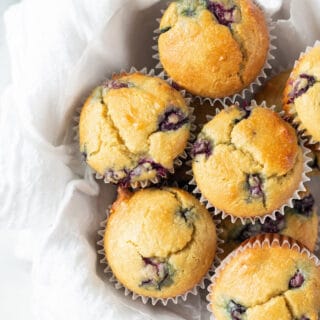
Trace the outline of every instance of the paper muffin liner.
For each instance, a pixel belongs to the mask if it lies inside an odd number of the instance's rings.
[[[194,125],[195,118],[193,114],[194,108],[190,107],[191,99],[187,95],[185,90],[178,90],[175,88],[182,95],[189,110],[190,134],[187,144],[184,151],[180,155],[174,159],[173,168],[169,169],[164,168],[167,170],[166,176],[162,177],[157,176],[149,180],[130,182],[130,187],[134,189],[147,187],[153,184],[158,184],[163,180],[168,178],[168,174],[173,174],[175,171],[175,167],[181,166],[187,157],[187,152],[192,146],[192,142],[195,137],[194,132],[196,129],[195,123]],[[132,74],[138,72],[147,76],[157,77],[167,82],[171,87],[173,82],[165,78],[164,72],[156,73],[154,69],[149,70],[145,67],[141,69],[136,69],[135,67],[131,67],[129,71],[125,70],[121,70],[117,73],[113,73],[111,77],[115,75],[121,73]],[[77,144],[77,148],[79,149],[79,127],[80,115],[83,105],[76,109],[75,114],[73,121],[74,140]],[[99,173],[90,167],[91,170],[95,176],[97,180],[102,180],[106,183],[112,183],[118,185],[119,183],[115,183],[108,177]],[[90,166],[87,163],[84,164],[88,167]]]
[[[191,177],[189,184],[195,188],[192,193],[196,195],[199,199],[201,203],[205,205],[207,209],[213,209],[215,215],[221,215],[221,219],[225,219],[226,217],[230,217],[232,224],[239,219],[243,225],[248,221],[254,224],[257,219],[263,224],[268,217],[276,221],[276,214],[279,213],[283,216],[285,214],[284,209],[287,207],[293,208],[293,199],[301,199],[300,192],[306,191],[305,183],[311,180],[308,175],[312,170],[308,164],[312,160],[309,156],[310,150],[305,146],[306,142],[303,138],[298,136],[298,141],[303,153],[303,171],[300,182],[298,187],[288,201],[279,208],[271,212],[261,216],[247,217],[237,217],[213,206],[209,201],[202,193],[198,187],[193,175],[192,169],[187,172]],[[258,105],[255,100],[251,100],[250,105],[246,106],[246,110],[251,110],[258,106],[274,111],[284,119],[284,111],[278,112],[275,111],[275,106],[268,107],[265,102],[265,101]],[[224,109],[228,109],[231,105],[235,105],[239,106],[239,102],[235,102],[234,104],[228,105],[224,103],[223,105]],[[208,114],[207,118],[209,122],[214,116],[209,115]],[[222,111],[220,109],[216,109],[216,115]]]
[[[277,234],[263,234],[256,237],[251,238],[242,243],[238,248],[233,251],[225,258],[217,269],[214,275],[211,279],[211,283],[208,287],[208,294],[206,298],[208,302],[207,308],[211,315],[210,319],[215,320],[211,306],[211,296],[217,279],[223,270],[231,261],[235,257],[240,253],[248,249],[256,248],[273,247],[282,247],[291,249],[297,251],[302,254],[307,256],[317,267],[320,267],[320,261],[318,257],[301,244],[295,240],[289,237],[284,236]]]
[[[301,136],[308,141],[308,144],[313,145],[314,145],[314,149],[320,151],[320,141],[315,140],[302,123],[297,114],[296,113],[295,115],[293,110],[289,110],[289,113],[292,118],[291,121],[293,125]],[[295,62],[293,68],[293,69],[296,68],[297,64],[298,64],[300,59],[306,54],[310,52],[313,48],[320,46],[320,42],[318,39],[314,44],[313,46],[308,46],[305,51],[301,52],[298,58]]]
[[[218,101],[222,103],[234,103],[237,101],[243,101],[247,99],[252,97],[256,90],[256,88],[259,88],[267,78],[267,72],[272,69],[272,60],[275,60],[275,56],[271,53],[277,49],[277,48],[274,42],[277,38],[275,31],[276,24],[272,20],[267,14],[260,4],[253,0],[254,4],[264,13],[265,18],[268,29],[269,39],[269,48],[267,54],[265,63],[260,72],[253,82],[239,92],[225,97],[218,98],[214,98],[206,97],[198,95],[194,95],[188,92],[188,96],[195,100],[199,100],[200,104],[202,104],[205,102],[209,102],[211,106],[214,106],[215,102]],[[163,66],[160,60],[158,45],[158,40],[160,33],[160,29],[159,27],[153,31],[155,35],[153,39],[155,43],[152,47],[152,49],[157,52],[152,56],[157,62],[155,69],[160,69],[166,76],[175,86],[175,87],[180,88],[180,86],[174,82],[174,80],[168,75]],[[162,17],[166,9],[161,9],[161,17]],[[160,25],[161,18],[157,18],[156,22]],[[168,8],[168,2],[166,6]]]
[[[214,273],[215,269],[220,265],[221,261],[220,257],[223,251],[220,245],[223,241],[220,236],[222,231],[219,227],[218,229],[219,222],[208,209],[216,227],[216,249],[214,261],[207,272],[202,278],[194,287],[183,294],[168,298],[157,298],[140,295],[134,292],[127,288],[121,283],[117,279],[113,274],[112,270],[108,264],[105,254],[104,245],[104,237],[107,223],[112,205],[109,205],[106,211],[106,218],[100,224],[101,229],[98,232],[98,237],[100,238],[97,242],[98,253],[101,257],[98,261],[105,266],[103,272],[107,275],[108,281],[112,283],[117,290],[122,290],[125,296],[130,296],[132,300],[140,299],[143,304],[151,303],[153,306],[159,303],[165,306],[170,302],[177,304],[182,301],[186,301],[190,294],[195,295],[199,295],[199,289],[206,289],[205,280],[209,281]],[[188,187],[186,185],[183,189],[187,191]]]

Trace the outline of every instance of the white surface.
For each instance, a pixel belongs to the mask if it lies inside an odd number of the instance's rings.
[[[33,300],[37,319],[43,320],[140,319],[154,318],[169,319],[205,319],[208,315],[205,310],[206,303],[198,297],[192,297],[185,303],[174,306],[153,308],[123,296],[122,292],[115,290],[111,284],[105,282],[98,265],[95,244],[98,225],[104,214],[104,209],[114,196],[114,188],[103,186],[98,197],[98,185],[87,176],[83,179],[84,170],[80,165],[76,145],[72,144],[71,133],[66,129],[71,127],[71,116],[86,96],[92,87],[114,71],[134,65],[138,67],[155,65],[151,55],[152,31],[155,27],[155,17],[159,15],[159,5],[152,6],[157,0],[100,0],[94,7],[91,0],[28,0],[8,12],[6,19],[13,74],[12,83],[1,100],[2,106],[0,122],[0,130],[7,136],[0,136],[0,145],[6,148],[6,157],[0,158],[0,165],[4,163],[1,191],[0,197],[3,201],[0,213],[0,226],[30,228],[31,232],[18,247],[18,256],[33,262]],[[309,30],[319,30],[319,19],[313,15],[319,13],[319,0],[309,0],[307,11],[299,9],[300,0],[291,0],[293,11],[284,13],[285,18],[291,16],[290,20],[282,21],[277,24],[277,32],[282,34],[278,59],[291,64],[298,53],[307,45],[311,45],[318,36],[317,32],[306,33],[304,27],[307,21]],[[30,285],[26,276],[31,267],[27,262],[10,264],[11,259],[9,254],[0,267],[6,270],[20,270],[20,276],[15,276],[13,281],[4,274],[4,294],[10,298],[3,310],[8,313],[0,319],[19,319],[21,313],[29,311]],[[280,8],[279,1],[259,1],[270,6],[273,12]],[[9,234],[10,244],[15,245],[15,235]],[[19,291],[24,296],[24,305],[18,299]],[[4,247],[5,253],[12,252],[13,247]]]
[[[17,239],[25,232],[21,231],[8,230],[4,229],[0,231],[0,315],[0,319],[11,320],[31,320],[34,318],[31,312],[31,297],[30,293],[32,292],[31,281],[31,263],[17,258],[15,254],[15,247],[17,243]],[[5,10],[12,4],[19,2],[16,0],[2,0],[0,3],[0,17],[1,15],[0,25],[0,94],[10,81],[10,65],[8,51],[6,43],[4,28],[3,18],[2,16]]]

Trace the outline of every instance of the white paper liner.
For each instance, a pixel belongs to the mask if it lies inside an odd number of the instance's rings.
[[[185,90],[178,90],[184,99],[189,110],[190,132],[190,136],[184,151],[176,158],[174,159],[173,168],[167,169],[170,174],[173,174],[175,171],[175,166],[181,166],[187,157],[187,153],[186,150],[192,149],[192,141],[196,138],[193,132],[197,129],[194,123],[195,117],[193,114],[194,108],[190,107],[191,99],[187,95]],[[163,72],[156,74],[154,68],[148,71],[146,67],[138,70],[134,67],[131,67],[129,72],[121,69],[119,73],[113,73],[111,77],[117,74],[122,73],[130,74],[139,72],[140,73],[148,76],[160,78],[165,81],[172,87],[172,81],[166,79]],[[164,180],[168,178],[168,173],[165,177],[161,177],[157,176],[150,180],[130,182],[130,186],[134,189],[147,187],[153,184],[157,184]],[[74,124],[72,129],[74,132],[74,140],[78,145],[77,149],[79,150],[79,125],[80,115],[83,105],[76,109],[74,119],[73,117]],[[95,175],[96,179],[102,180],[106,183],[114,183],[104,175],[102,175],[91,168],[92,171]],[[90,166],[85,163],[88,167]]]
[[[223,103],[234,103],[237,101],[243,101],[249,98],[252,98],[252,95],[256,92],[256,88],[260,87],[267,78],[267,71],[273,68],[272,67],[271,63],[275,58],[271,52],[276,50],[277,48],[274,43],[277,38],[274,33],[275,29],[275,24],[272,20],[266,13],[264,9],[257,2],[253,1],[258,8],[263,12],[265,17],[269,35],[269,47],[265,63],[260,72],[254,81],[249,85],[243,89],[239,92],[229,96],[220,98],[211,98],[192,94],[188,92],[188,95],[194,100],[199,100],[200,104],[202,104],[205,102],[209,102],[212,107],[216,101]],[[153,55],[153,59],[157,60],[156,69],[161,69],[169,79],[173,82],[174,81],[166,72],[160,60],[158,46],[158,39],[160,32],[160,28],[158,27],[154,32],[155,36],[153,38],[156,44],[151,47],[157,53]],[[161,18],[156,18],[158,25],[160,25]],[[161,17],[164,13],[166,9],[161,9]]]
[[[213,262],[207,273],[203,276],[199,283],[195,285],[192,289],[184,293],[184,294],[173,297],[167,298],[159,298],[149,297],[137,294],[127,288],[117,280],[108,264],[105,254],[104,245],[104,237],[107,223],[112,205],[109,205],[106,211],[106,219],[101,222],[100,225],[101,228],[98,232],[98,237],[101,239],[97,241],[98,250],[98,254],[102,256],[98,261],[105,266],[103,271],[107,275],[109,282],[113,283],[115,288],[123,290],[125,296],[131,296],[132,300],[141,299],[142,303],[146,304],[151,302],[153,306],[159,303],[166,306],[170,301],[177,305],[181,300],[186,301],[189,294],[196,295],[199,293],[199,289],[206,289],[205,280],[209,281],[214,273],[215,269],[220,265],[221,261],[220,257],[223,252],[222,248],[219,246],[223,241],[220,236],[223,231],[218,227],[219,221],[215,218],[210,210],[208,210],[212,218],[216,228],[216,248],[215,257]],[[183,190],[187,191],[188,186],[184,186]]]
[[[301,136],[309,142],[307,143],[314,145],[315,149],[320,151],[320,141],[316,141],[308,131],[302,123],[299,118],[298,115],[294,115],[294,110],[291,110],[294,108],[290,108],[289,113],[292,116],[294,116],[292,120],[293,125],[294,125]],[[318,39],[314,44],[313,46],[308,46],[305,51],[300,53],[299,58],[296,60],[294,64],[293,69],[296,68],[296,67],[300,60],[304,55],[308,53],[314,48],[318,46],[320,46],[320,42]],[[290,74],[289,79],[291,75],[292,74]]]
[[[312,170],[308,164],[312,159],[307,155],[311,152],[309,148],[305,147],[306,142],[302,137],[298,137],[299,144],[303,152],[303,156],[304,168],[302,175],[301,181],[297,189],[289,200],[279,208],[273,211],[262,216],[248,217],[237,217],[230,214],[213,206],[204,196],[201,192],[197,185],[193,175],[192,169],[187,172],[192,178],[189,184],[195,187],[192,193],[194,193],[206,207],[208,209],[214,209],[214,214],[217,215],[221,214],[222,220],[229,216],[231,219],[232,224],[237,220],[240,220],[243,225],[248,221],[254,224],[257,219],[262,223],[264,223],[266,218],[276,219],[276,214],[277,212],[284,216],[284,209],[287,207],[293,208],[293,199],[301,199],[300,192],[306,191],[305,184],[307,181],[311,181],[308,175]],[[251,100],[250,104],[247,108],[247,110],[251,110],[258,106],[268,109],[270,109],[279,114],[283,119],[284,115],[284,111],[280,112],[275,111],[275,106],[268,107],[264,101],[258,105],[255,100]],[[224,110],[230,107],[227,104],[223,103]],[[221,109],[216,109],[216,114],[220,113]],[[212,116],[207,116],[209,122],[212,118]],[[238,101],[233,104],[239,106]]]
[[[320,262],[319,258],[305,247],[301,245],[293,239],[288,237],[276,234],[264,234],[252,238],[246,241],[233,251],[224,259],[220,265],[216,270],[214,275],[211,279],[211,283],[208,287],[208,295],[206,296],[208,303],[207,308],[211,315],[210,319],[215,320],[211,306],[211,294],[217,279],[224,268],[236,255],[248,249],[255,248],[262,248],[266,246],[271,247],[286,247],[290,249],[298,251],[299,253],[307,255],[310,260],[318,267],[320,267]]]

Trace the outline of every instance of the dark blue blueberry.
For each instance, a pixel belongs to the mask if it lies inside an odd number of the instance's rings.
[[[312,210],[315,202],[314,197],[310,194],[306,196],[299,200],[293,200],[293,205],[295,210],[296,209],[298,214],[301,214],[306,216],[309,217],[312,215]]]
[[[263,190],[262,187],[262,180],[259,174],[249,174],[247,177],[247,186],[249,190],[250,196],[253,198],[259,198],[264,196]]]
[[[294,82],[292,91],[288,94],[289,100],[288,98],[288,103],[293,103],[295,100],[297,98],[306,92],[311,87],[316,83],[316,80],[314,76],[309,75],[305,74],[301,74]]]
[[[303,284],[305,280],[303,274],[299,271],[301,270],[297,270],[297,271],[291,279],[290,278],[289,285],[289,289],[291,289],[300,288]]]
[[[145,265],[145,267],[151,266],[151,270],[149,269],[148,273],[150,274],[151,278],[145,279],[140,282],[140,286],[143,286],[149,288],[153,288],[159,290],[161,290],[162,286],[163,286],[170,283],[170,267],[167,261],[160,261],[160,259],[156,258],[142,257],[142,259]]]
[[[299,319],[302,320],[309,320],[311,319],[305,316],[303,316]]]
[[[229,27],[234,21],[234,11],[236,10],[236,6],[230,7],[232,8],[226,9],[222,4],[212,1],[208,1],[207,8],[215,17],[219,23],[220,24],[224,25]]]
[[[276,233],[280,232],[284,229],[285,225],[285,219],[283,215],[277,214],[276,216],[276,220],[272,220],[272,219],[268,217],[263,224],[259,221],[256,221],[255,224],[249,223],[245,225],[239,234],[236,239],[241,242],[246,240],[251,237],[253,237],[261,233]]]
[[[208,158],[212,153],[212,143],[208,140],[200,138],[200,139],[197,140],[193,145],[191,152],[192,157],[194,157],[197,155],[201,154],[205,154],[206,158]]]
[[[147,159],[141,159],[136,167],[130,170],[126,168],[125,169],[116,171],[112,169],[108,169],[105,173],[105,177],[110,181],[114,183],[119,183],[119,185],[125,188],[129,187],[133,177],[141,176],[145,172],[155,170],[157,176],[163,178],[167,176],[168,170],[159,164],[151,160]]]
[[[119,80],[106,80],[103,85],[105,88],[112,89],[116,89],[127,88],[133,85],[129,83]]]
[[[272,220],[272,219],[268,217],[262,225],[261,223],[261,231],[267,233],[277,233],[283,230],[285,226],[285,218],[283,215],[279,214],[276,216],[276,220]]]
[[[231,319],[234,320],[242,320],[242,315],[246,312],[246,308],[240,304],[237,303],[232,300],[228,303],[227,309],[231,316]]]
[[[188,116],[183,113],[181,109],[174,107],[170,107],[164,114],[160,116],[158,121],[159,123],[159,130],[162,131],[167,131],[176,130],[183,126],[184,124],[188,123]]]

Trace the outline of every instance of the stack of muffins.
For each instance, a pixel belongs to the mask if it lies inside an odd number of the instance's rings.
[[[186,299],[189,292],[197,294],[197,288],[205,285],[204,279],[211,279],[211,284],[207,287],[209,308],[215,319],[291,319],[320,320],[320,261],[313,253],[318,237],[318,218],[313,195],[305,187],[306,182],[319,171],[320,109],[320,46],[316,45],[300,57],[292,72],[282,73],[265,84],[256,95],[257,102],[244,99],[260,84],[271,59],[270,31],[262,10],[250,0],[180,0],[171,3],[162,16],[158,33],[158,66],[164,69],[166,77],[135,70],[115,75],[94,90],[82,108],[79,125],[80,150],[85,161],[104,182],[118,185],[118,198],[111,206],[103,232],[102,253],[117,287],[123,286],[134,297],[141,297],[143,302],[164,303]],[[198,135],[193,141],[193,118],[190,105],[194,108]],[[204,124],[206,114],[211,119]],[[303,138],[309,141],[305,147]],[[193,195],[189,193],[193,184]]]

